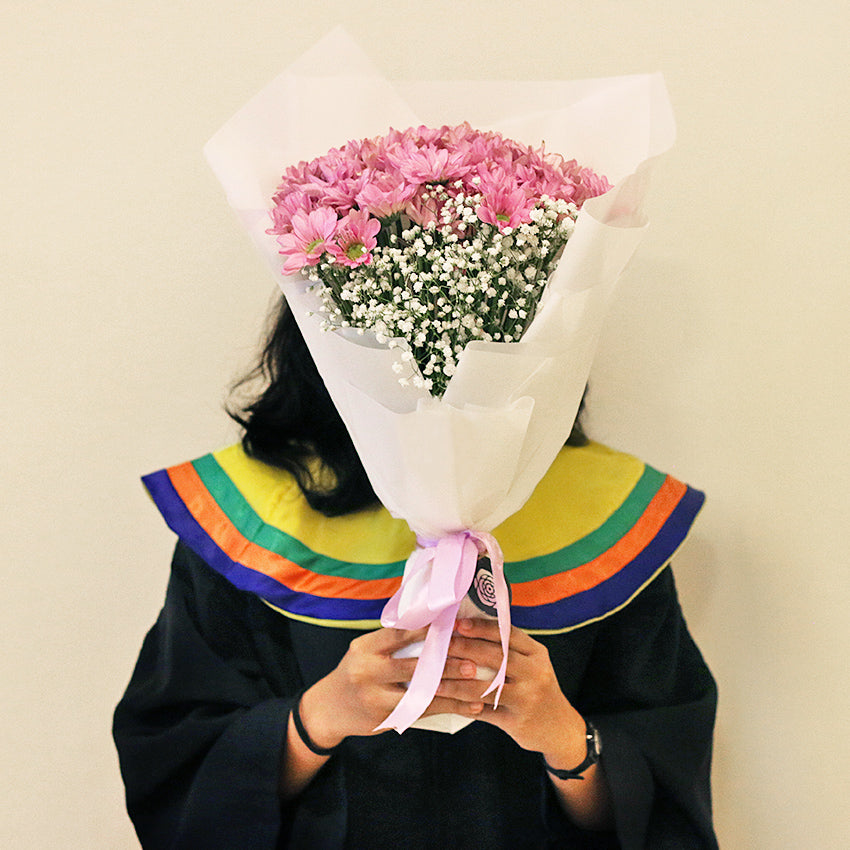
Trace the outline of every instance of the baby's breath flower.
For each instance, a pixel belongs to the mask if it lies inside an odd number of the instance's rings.
[[[605,179],[593,175],[589,184],[586,170],[564,159],[559,166],[542,153],[495,134],[483,134],[466,126],[429,132],[425,144],[415,130],[337,148],[327,163],[323,157],[288,170],[274,199],[273,226],[289,268],[303,256],[303,273],[322,302],[322,329],[353,327],[360,336],[369,330],[379,343],[401,351],[392,367],[400,382],[442,396],[466,345],[474,339],[509,343],[520,339],[533,318],[540,295],[574,229],[581,201],[608,188]],[[375,179],[363,193],[357,177],[369,168]],[[379,152],[369,164],[359,158],[363,149]],[[493,174],[481,169],[498,162]],[[511,173],[511,163],[523,166]],[[399,139],[414,143],[409,149]]]

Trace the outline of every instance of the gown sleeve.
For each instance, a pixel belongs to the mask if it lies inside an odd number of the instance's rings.
[[[404,736],[374,736],[350,740],[294,803],[281,807],[278,786],[286,724],[293,695],[333,666],[345,650],[349,636],[288,620],[216,573],[182,544],[178,544],[163,610],[145,640],[132,678],[115,712],[113,730],[126,790],[127,808],[145,850],[218,850],[345,846],[347,834],[374,834],[376,824],[401,824],[410,805],[410,776],[421,777],[422,788],[433,789],[435,812],[456,829],[456,814],[480,811],[479,826],[505,822],[513,829],[503,846],[520,846],[537,809],[549,824],[550,839],[532,846],[632,850],[717,849],[711,826],[709,771],[716,690],[712,679],[685,627],[668,568],[622,610],[591,626],[544,639],[565,692],[600,729],[603,741],[603,762],[615,802],[617,835],[582,834],[564,820],[538,756],[521,751],[494,726],[476,723],[452,737],[410,729]],[[477,790],[483,782],[505,806],[495,812]],[[420,846],[431,846],[435,821],[422,819]],[[376,791],[376,775],[386,779]]]
[[[144,848],[276,848],[281,828],[281,809],[278,793],[280,762],[291,695],[301,686],[291,651],[281,653],[285,635],[268,636],[277,643],[274,682],[262,662],[263,648],[251,630],[228,628],[229,624],[252,617],[250,600],[206,567],[184,546],[178,543],[163,610],[145,640],[134,673],[114,715],[113,730],[126,791],[127,808]],[[276,618],[279,628],[286,629],[285,618]]]
[[[602,622],[595,638],[583,682],[580,710],[596,724],[602,740],[602,761],[613,797],[618,841],[622,850],[655,850],[672,847],[682,850],[716,850],[717,844],[712,825],[710,782],[713,730],[717,697],[716,684],[686,626],[677,597],[672,571],[668,566],[624,608]]]

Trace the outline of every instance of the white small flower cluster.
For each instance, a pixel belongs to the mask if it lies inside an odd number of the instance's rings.
[[[310,277],[324,304],[326,329],[353,327],[359,332],[372,331],[380,342],[403,350],[397,370],[400,382],[425,388],[438,397],[443,395],[465,345],[475,340],[509,343],[519,341],[533,318],[541,293],[574,228],[578,209],[574,204],[543,196],[530,213],[531,221],[512,228],[500,228],[480,221],[476,212],[483,198],[476,194],[450,193],[445,186],[433,185],[427,200],[433,203],[434,220],[423,228],[401,215],[382,221],[380,244],[373,251],[373,262],[349,269],[324,260],[310,270]]]

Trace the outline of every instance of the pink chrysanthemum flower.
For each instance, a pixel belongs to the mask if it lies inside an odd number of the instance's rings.
[[[444,182],[454,180],[466,174],[469,170],[469,164],[466,158],[465,149],[451,150],[429,146],[418,148],[411,143],[400,147],[390,155],[390,160],[405,180],[415,183]]]
[[[341,215],[347,212],[354,206],[356,197],[365,183],[365,176],[361,176],[341,180],[337,183],[322,185],[319,200],[320,204],[334,209]]]
[[[371,263],[372,257],[371,251],[377,246],[376,236],[381,227],[379,219],[370,217],[368,211],[364,210],[351,211],[345,218],[341,220],[337,229],[334,242],[330,243],[327,247],[335,262],[350,267]]]
[[[581,204],[587,199],[601,195],[608,191],[612,188],[605,176],[596,174],[594,171],[588,168],[580,167],[577,174],[578,179],[574,199],[577,204]]]
[[[510,228],[514,228],[523,223],[530,221],[530,212],[535,204],[535,199],[527,197],[524,191],[517,187],[504,186],[487,192],[477,210],[477,215],[481,221],[497,226],[500,231]]]
[[[370,139],[349,140],[344,147],[345,154],[352,162],[356,162],[368,169],[380,168],[383,164],[384,144],[384,139]]]
[[[266,232],[273,235],[281,235],[292,231],[292,217],[299,212],[307,214],[314,208],[314,203],[305,193],[299,190],[294,191],[275,199],[276,204],[271,211],[274,226]]]
[[[423,197],[422,193],[417,192],[407,204],[404,211],[412,222],[426,229],[439,223],[439,206],[437,201],[431,197]]]
[[[403,211],[413,196],[416,190],[416,185],[404,182],[399,176],[393,176],[382,173],[375,173],[364,185],[356,197],[356,202],[361,209],[366,209],[370,214],[379,218],[384,218]]]
[[[277,236],[287,275],[301,270],[316,288],[327,313],[322,327],[372,329],[382,339],[404,338],[416,374],[399,378],[400,383],[423,387],[438,397],[444,393],[464,347],[473,340],[510,343],[520,340],[535,314],[540,296],[574,228],[582,202],[611,188],[606,179],[564,157],[508,139],[495,132],[483,132],[464,125],[391,129],[385,135],[348,142],[318,158],[288,167],[273,198],[272,227],[266,232]],[[503,239],[506,232],[517,228],[517,238]]]
[[[318,264],[322,255],[328,248],[328,242],[334,235],[337,228],[338,216],[333,210],[326,208],[319,208],[309,212],[298,211],[291,218],[291,231],[279,236],[280,253],[288,257],[283,266],[283,273],[293,274],[305,266],[313,266]]]

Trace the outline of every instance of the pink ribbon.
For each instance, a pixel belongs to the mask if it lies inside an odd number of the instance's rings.
[[[467,530],[434,540],[418,540],[418,546],[407,561],[401,586],[384,608],[381,621],[383,626],[411,630],[429,626],[422,650],[408,689],[394,710],[375,730],[393,728],[401,733],[419,718],[433,699],[444,669],[450,641],[460,605],[473,580],[479,555],[486,553],[490,561],[495,587],[497,616],[502,648],[502,663],[496,675],[482,697],[496,691],[495,705],[497,706],[505,680],[510,632],[510,609],[509,594],[504,575],[504,557],[495,538],[488,533]]]

